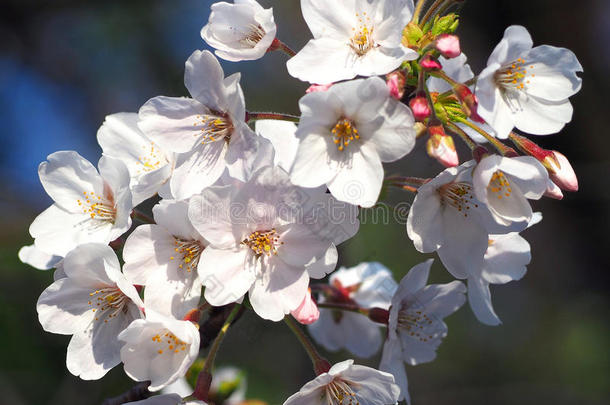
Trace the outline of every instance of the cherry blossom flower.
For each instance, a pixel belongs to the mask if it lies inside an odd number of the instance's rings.
[[[521,223],[525,227],[532,217],[532,208],[527,200],[532,199],[536,200],[541,198],[547,189],[549,179],[547,170],[535,158],[528,156],[509,158],[496,155],[491,155],[483,158],[473,170],[473,191],[479,201],[486,205],[497,223],[503,225],[509,225],[513,223]]]
[[[345,311],[337,311],[321,308],[320,313],[320,319],[308,327],[311,336],[327,350],[336,351],[344,348],[359,357],[366,358],[373,356],[381,347],[382,341],[379,325],[372,321],[364,315]],[[391,272],[381,264],[376,262],[365,262],[351,268],[342,268],[331,274],[329,282],[335,289],[337,295],[326,298],[322,302],[336,302],[344,304],[354,304],[362,308],[379,308],[388,309],[393,295],[397,287]]]
[[[283,405],[317,405],[340,404],[381,405],[396,404],[400,390],[395,383],[392,375],[366,366],[354,365],[352,360],[346,360],[332,366],[328,372],[320,374],[313,380],[304,385],[298,392],[287,399]]]
[[[403,61],[415,59],[418,53],[401,45],[402,31],[412,18],[413,10],[413,0],[357,0],[329,2],[324,0],[301,0],[301,8],[305,19],[314,37],[299,53],[287,62],[288,73],[300,80],[318,84],[325,84],[353,78],[358,75],[363,76],[383,75],[397,69]]]
[[[125,405],[207,405],[207,403],[202,401],[194,400],[183,400],[179,395],[175,394],[164,394],[155,396],[142,400],[131,402],[125,403]]]
[[[198,328],[192,322],[179,320],[164,316],[146,308],[146,319],[139,319],[132,322],[118,337],[124,344],[120,351],[120,357],[123,362],[126,374],[131,378],[137,381],[152,381],[149,390],[157,391],[175,381],[186,373],[189,368],[196,359],[199,352],[200,337]]]
[[[507,233],[516,229],[496,224],[486,206],[475,197],[471,174],[475,161],[470,161],[459,166],[446,169],[435,178],[420,187],[411,207],[407,221],[407,233],[417,250],[423,253],[437,252],[448,271],[456,278],[466,278],[471,268],[482,265],[483,258],[488,246],[488,234],[493,233]]]
[[[273,9],[263,9],[255,0],[234,0],[234,4],[220,2],[212,4],[208,23],[201,31],[201,36],[211,47],[216,48],[215,54],[220,58],[235,62],[246,60],[254,60],[262,58],[274,41],[277,29],[273,16]]]
[[[113,250],[105,244],[82,244],[67,254],[63,261],[63,267],[66,277],[57,280],[43,292],[38,300],[37,309],[40,323],[46,331],[59,334],[73,335],[67,350],[67,368],[73,374],[87,380],[99,379],[120,362],[119,352],[121,345],[117,337],[132,321],[141,317],[142,302],[135,288],[120,271],[120,264]]]
[[[244,180],[247,165],[258,150],[261,139],[245,123],[245,100],[239,83],[240,73],[224,78],[224,73],[217,59],[208,51],[195,51],[186,62],[185,85],[193,98],[158,96],[150,100],[139,110],[139,128],[156,144],[165,150],[177,153],[176,164],[170,183],[171,193],[175,199],[185,199],[214,184],[227,167],[233,177]]]
[[[108,157],[102,157],[99,162],[99,173],[92,164],[73,151],[59,151],[48,156],[47,161],[40,164],[39,169],[40,180],[47,193],[54,200],[54,204],[40,214],[30,226],[30,233],[35,239],[35,247],[46,254],[63,257],[74,247],[81,244],[95,242],[107,244],[125,233],[131,226],[132,195],[129,187],[130,179],[128,170],[121,161]]]
[[[384,346],[380,369],[389,372],[394,375],[396,382],[400,387],[400,400],[406,399],[410,404],[407,379],[403,363],[415,365],[432,361],[436,356],[436,350],[447,333],[447,327],[442,319],[458,310],[464,304],[466,288],[462,282],[456,281],[446,284],[426,285],[432,262],[432,258],[413,267],[401,281],[392,299],[391,304],[387,338]]]
[[[324,92],[316,92],[305,95],[299,103],[302,114],[300,123],[296,133],[299,143],[296,159],[291,170],[291,181],[295,184],[304,187],[315,187],[326,184],[334,197],[341,201],[365,207],[370,207],[376,204],[381,188],[384,174],[382,162],[391,162],[399,159],[411,151],[415,143],[414,119],[410,109],[390,96],[386,83],[381,79],[376,77],[336,84]]]
[[[291,122],[276,120],[258,120],[255,124],[255,130],[258,135],[268,140],[273,146],[275,153],[272,160],[275,166],[282,167],[285,171],[289,171],[296,157],[299,142],[296,137],[297,125]]]
[[[338,203],[321,189],[308,190],[295,187],[289,182],[288,175],[280,168],[261,169],[248,183],[241,186],[213,187],[192,198],[189,207],[189,217],[195,228],[210,243],[200,256],[199,275],[205,287],[205,298],[210,304],[218,306],[234,302],[248,292],[250,301],[257,314],[266,319],[278,321],[301,304],[307,292],[310,277],[321,278],[334,269],[337,259],[336,245],[353,236],[358,228],[355,207]]]
[[[98,142],[102,148],[104,155],[121,160],[126,165],[131,177],[130,187],[132,191],[134,207],[158,192],[164,186],[169,186],[167,182],[172,172],[174,164],[174,154],[165,151],[145,136],[138,127],[138,113],[119,113],[107,116],[103,124],[98,131],[97,136]],[[167,191],[163,194],[167,195]]]
[[[483,266],[474,269],[468,277],[468,299],[473,312],[479,321],[488,325],[499,325],[501,321],[494,311],[491,300],[490,284],[502,284],[521,279],[527,271],[526,267],[531,259],[530,244],[517,233],[513,232],[505,235],[489,235],[489,246],[485,254]],[[533,214],[529,227],[541,221],[543,217],[538,213]]]
[[[126,276],[135,284],[146,286],[144,296],[147,307],[165,315],[183,318],[186,313],[197,306],[200,300],[202,284],[197,271],[201,256],[207,242],[193,227],[188,218],[188,201],[163,200],[152,209],[156,224],[138,226],[128,238],[124,246],[123,255],[125,261],[124,270]]]
[[[574,53],[569,50],[545,45],[534,47],[532,39],[528,31],[523,26],[511,26],[506,29],[503,38],[494,50],[488,60],[487,66],[478,77],[476,87],[476,95],[479,101],[479,113],[494,129],[498,138],[506,138],[514,127],[533,135],[546,135],[558,132],[571,120],[573,110],[568,98],[578,92],[581,87],[581,80],[576,73],[583,70]]]

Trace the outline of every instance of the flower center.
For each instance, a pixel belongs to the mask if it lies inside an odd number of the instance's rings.
[[[350,40],[350,46],[355,52],[358,56],[362,56],[366,54],[369,50],[375,47],[375,43],[372,37],[374,28],[369,28],[371,23],[370,19],[364,11],[361,16],[356,12],[356,16],[359,22],[359,26],[352,28],[353,34],[352,38]]]
[[[138,174],[147,173],[156,170],[163,164],[167,163],[165,156],[157,146],[151,142],[150,147],[143,146],[144,151],[143,155],[138,157]]]
[[[478,204],[473,202],[474,197],[472,193],[472,187],[469,183],[461,182],[449,183],[441,186],[438,191],[441,196],[441,203],[450,205],[457,209],[458,212],[462,213],[464,217],[468,217],[468,212],[473,206],[478,209]]]
[[[343,118],[339,120],[331,131],[333,137],[333,141],[337,146],[339,151],[343,151],[345,147],[347,147],[351,141],[355,140],[360,139],[360,137],[357,129],[352,121],[346,118]]]
[[[398,314],[397,327],[405,332],[410,336],[423,342],[427,342],[435,337],[433,334],[425,333],[427,328],[434,323],[422,310],[417,310],[407,307],[403,307]]]
[[[111,311],[104,320],[104,323],[108,323],[109,320],[117,316],[121,312],[126,312],[126,306],[130,299],[122,293],[118,287],[109,287],[94,291],[89,294],[90,298],[88,304],[93,307],[92,311],[98,313],[94,320],[99,320],[103,315],[104,311]]]
[[[243,45],[249,48],[253,48],[263,39],[266,34],[265,30],[263,28],[260,24],[257,25],[253,24],[249,24],[247,32],[242,38],[239,42]]]
[[[91,219],[106,221],[114,223],[116,216],[116,210],[112,194],[109,189],[106,189],[103,196],[98,195],[94,192],[87,193],[85,190],[83,193],[83,200],[79,199],[77,200],[77,204],[83,209],[83,213],[88,214]]]
[[[200,133],[194,135],[201,138],[201,144],[206,144],[223,139],[228,143],[233,130],[233,125],[227,114],[217,113],[210,115],[205,114],[197,116],[197,120],[193,126],[201,126]]]
[[[151,338],[152,341],[162,347],[156,350],[158,354],[162,354],[166,352],[171,354],[172,352],[175,354],[186,350],[187,344],[179,339],[172,333],[166,330],[164,334],[162,331]]]
[[[512,193],[512,189],[509,181],[502,171],[497,171],[493,174],[487,189],[493,194],[495,194],[498,199],[502,199],[504,197],[509,197]]]
[[[496,84],[502,91],[502,97],[513,112],[521,109],[519,101],[519,93],[526,91],[526,86],[530,83],[529,79],[535,77],[535,74],[531,72],[534,68],[534,65],[530,65],[528,69],[525,59],[519,58],[518,59],[502,67],[496,72],[494,77]]]
[[[326,386],[326,391],[327,401],[329,405],[359,405],[360,403],[357,398],[355,393],[351,386],[345,381],[339,378],[335,378],[331,383]]]
[[[250,234],[250,236],[242,242],[245,245],[254,251],[257,256],[265,255],[268,256],[277,255],[277,248],[285,243],[279,241],[279,236],[274,228],[268,231],[256,231]]]
[[[199,241],[195,240],[185,240],[178,238],[174,238],[174,243],[175,247],[174,250],[177,254],[181,256],[182,262],[177,266],[181,269],[186,268],[186,271],[190,273],[192,270],[196,270],[200,259],[201,254],[204,249],[204,247]],[[171,256],[169,260],[174,260],[176,256]]]

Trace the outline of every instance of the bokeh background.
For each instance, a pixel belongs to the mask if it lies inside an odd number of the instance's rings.
[[[496,328],[479,325],[467,306],[448,319],[449,335],[439,350],[437,361],[408,369],[413,404],[607,404],[610,399],[608,300],[609,271],[610,145],[607,128],[610,110],[610,3],[606,0],[467,0],[459,33],[474,71],[478,73],[508,24],[523,24],[530,30],[537,45],[545,43],[569,48],[576,53],[585,69],[583,90],[571,99],[575,107],[574,120],[559,135],[539,139],[544,146],[558,149],[570,158],[579,176],[581,190],[558,201],[545,199],[534,204],[545,213],[543,222],[525,233],[533,248],[533,259],[525,279],[492,290],[496,308],[504,323]],[[150,97],[161,95],[187,95],[182,83],[184,62],[194,50],[207,47],[198,34],[209,13],[210,0],[51,0],[3,0],[0,21],[0,302],[0,405],[45,404],[98,404],[105,398],[117,395],[133,384],[118,366],[99,382],[81,381],[68,373],[63,362],[69,337],[47,334],[38,325],[35,306],[38,295],[52,282],[52,274],[24,266],[17,258],[18,248],[32,242],[26,230],[36,215],[51,203],[37,179],[37,165],[55,150],[74,149],[95,163],[101,152],[94,137],[106,114],[136,110]],[[266,323],[248,314],[231,330],[219,356],[218,362],[245,368],[249,380],[248,397],[279,404],[313,376],[306,356],[283,324]],[[283,54],[273,53],[256,62],[222,63],[227,73],[240,72],[249,110],[298,113],[297,102],[307,86],[287,76]],[[382,262],[394,271],[397,281],[414,264],[427,258],[414,250],[401,223],[365,224],[360,234],[341,248],[341,265],[352,266],[363,260]],[[273,6],[281,40],[299,50],[310,38],[297,0],[260,0],[263,6]],[[422,144],[402,163],[388,167],[389,173],[431,177],[442,168],[426,156]],[[431,278],[437,283],[451,278],[437,262]],[[392,203],[412,200],[409,194],[392,193]],[[328,353],[333,362],[350,357],[348,353]],[[379,358],[357,360],[376,367]]]

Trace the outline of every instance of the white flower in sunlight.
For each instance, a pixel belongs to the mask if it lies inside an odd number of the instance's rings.
[[[308,289],[309,277],[321,278],[333,270],[337,261],[336,245],[355,235],[359,224],[355,207],[338,203],[322,189],[307,190],[296,187],[289,182],[288,175],[280,168],[268,168],[260,170],[247,184],[224,187],[212,187],[190,200],[189,216],[195,228],[210,243],[200,256],[199,275],[205,286],[205,300],[216,307],[240,300],[248,291],[250,301],[257,314],[263,318],[278,321],[300,305]]]
[[[117,337],[133,320],[141,317],[142,302],[135,288],[120,271],[120,264],[113,250],[108,246],[101,244],[84,244],[69,252],[62,263],[66,277],[57,280],[43,292],[38,300],[37,309],[40,322],[46,331],[59,334],[73,335],[67,350],[67,368],[73,374],[87,380],[99,379],[120,362],[119,352],[121,345]]]
[[[30,226],[30,233],[35,239],[36,248],[50,255],[64,256],[72,249],[81,244],[95,242],[107,244],[125,233],[131,226],[132,195],[129,187],[130,175],[124,164],[119,160],[103,156],[98,163],[99,173],[92,164],[73,151],[60,151],[49,155],[46,162],[41,163],[38,170],[41,182],[47,193],[55,203],[39,215]]]
[[[498,225],[485,205],[476,198],[473,191],[471,172],[475,162],[469,161],[460,166],[446,169],[435,178],[420,187],[411,207],[407,221],[407,233],[417,250],[423,253],[430,253],[436,251],[448,271],[456,278],[466,278],[471,268],[482,265],[483,258],[488,246],[488,234],[493,233],[501,234],[524,229]]]
[[[552,134],[560,131],[571,120],[573,110],[568,98],[578,92],[581,87],[581,80],[576,73],[582,71],[582,67],[573,52],[567,49],[545,45],[534,47],[532,39],[528,31],[523,26],[511,26],[506,29],[503,38],[494,50],[488,60],[487,66],[477,78],[476,93],[479,103],[478,112],[494,129],[499,138],[506,138],[514,127],[531,134],[540,135]]]
[[[123,405],[207,405],[207,403],[202,401],[194,400],[183,400],[179,395],[175,394],[164,394],[155,396],[142,400],[131,402],[126,403]]]
[[[246,114],[244,97],[239,83],[240,77],[239,72],[224,79],[224,73],[217,59],[208,51],[195,51],[186,62],[185,85],[193,98],[159,96],[149,100],[139,111],[139,127],[156,144],[165,150],[177,153],[176,166],[170,181],[171,194],[177,199],[185,199],[214,184],[227,167],[232,176],[242,180],[246,178],[249,161],[255,157],[261,140],[245,123]]]
[[[326,184],[334,197],[341,201],[365,207],[370,207],[376,204],[382,185],[384,173],[382,162],[390,162],[398,160],[410,152],[415,144],[414,120],[410,108],[391,97],[385,82],[377,77],[336,84],[326,91],[306,94],[299,103],[302,114],[300,123],[296,133],[299,143],[297,154],[291,170],[291,181],[295,184],[304,187],[316,187]]]
[[[63,258],[61,256],[51,255],[44,252],[39,249],[34,245],[27,245],[29,246],[24,246],[19,250],[18,255],[19,258],[22,262],[40,270],[48,270],[54,268],[61,262]]]
[[[532,209],[527,199],[540,199],[546,191],[549,180],[548,172],[537,159],[527,156],[509,158],[496,155],[491,155],[483,158],[474,169],[472,175],[473,191],[477,199],[487,206],[497,223],[503,225],[509,225],[513,223],[521,223],[524,229],[532,217]]]
[[[137,381],[152,381],[149,390],[157,391],[172,383],[184,375],[196,359],[199,352],[200,337],[198,327],[190,321],[184,321],[164,316],[146,308],[146,319],[139,319],[132,322],[118,337],[124,344],[120,351],[120,357],[123,362],[126,374],[131,378]]]
[[[489,284],[502,284],[521,279],[525,274],[531,258],[530,246],[528,242],[516,232],[503,235],[489,235],[489,246],[485,254],[483,267],[473,268],[471,273],[468,277],[468,299],[473,312],[479,321],[488,325],[499,325],[501,321],[493,309]],[[534,213],[528,227],[541,221],[543,216],[539,213]]]
[[[255,130],[257,134],[271,142],[273,146],[275,153],[273,161],[274,165],[279,166],[289,172],[297,154],[299,142],[296,136],[297,127],[296,123],[278,120],[258,120],[255,124]]]
[[[391,303],[387,338],[384,346],[380,369],[392,373],[401,389],[399,400],[405,399],[410,402],[406,372],[403,363],[414,365],[432,361],[436,356],[436,351],[442,340],[447,334],[447,327],[442,319],[458,310],[465,302],[466,288],[462,282],[456,281],[446,284],[426,285],[432,260],[430,259],[413,267],[401,281]]]
[[[298,392],[287,399],[283,405],[322,405],[335,404],[384,405],[397,404],[400,389],[395,383],[392,375],[366,366],[354,365],[352,360],[346,360],[332,366],[328,372],[320,374],[313,380],[304,385]]]
[[[344,348],[359,357],[368,358],[375,354],[382,345],[382,337],[380,331],[380,325],[372,321],[366,315],[345,311],[338,311],[321,308],[318,321],[308,326],[308,330],[314,339],[328,350],[335,351]],[[329,283],[333,289],[321,302],[331,302],[347,304],[355,304],[362,308],[379,308],[388,309],[393,295],[397,287],[391,272],[380,263],[372,262],[365,262],[351,268],[341,268],[330,275]]]
[[[255,60],[263,57],[271,45],[275,37],[277,29],[274,21],[272,9],[264,9],[254,0],[234,0],[234,4],[220,2],[212,4],[208,23],[201,31],[202,38],[212,47],[216,49],[215,54],[223,59],[235,62],[245,60]]]
[[[131,177],[130,187],[132,191],[134,207],[158,192],[164,186],[169,186],[167,182],[172,172],[174,163],[174,154],[166,152],[145,136],[138,127],[138,113],[117,113],[106,117],[105,121],[98,131],[97,136],[98,142],[102,148],[104,155],[121,160],[126,165]]]
[[[287,62],[288,73],[303,81],[320,84],[325,84],[353,78],[357,76],[369,76],[384,75],[399,67],[403,61],[415,59],[418,53],[401,45],[403,28],[411,21],[414,6],[412,0],[351,0],[347,1],[301,0],[301,8],[306,22],[314,37],[299,53]]]
[[[144,297],[147,307],[157,312],[181,319],[190,310],[197,307],[200,299],[202,284],[197,271],[201,256],[207,242],[193,227],[188,218],[188,201],[163,200],[152,209],[156,224],[142,225],[136,228],[126,241],[123,252],[125,274],[134,284],[145,285]]]

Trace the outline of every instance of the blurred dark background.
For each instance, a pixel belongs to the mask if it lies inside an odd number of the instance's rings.
[[[479,325],[467,306],[448,319],[449,333],[433,363],[407,368],[413,404],[606,404],[610,398],[609,326],[608,321],[610,166],[608,128],[610,85],[610,3],[606,0],[467,0],[459,32],[474,72],[479,72],[508,24],[525,24],[537,44],[549,44],[573,49],[584,67],[582,91],[571,99],[575,109],[574,120],[557,136],[537,138],[544,146],[562,151],[573,162],[582,189],[561,201],[543,200],[533,204],[544,213],[544,221],[526,233],[534,257],[524,280],[492,289],[496,309],[504,323],[496,328]],[[30,221],[51,202],[38,182],[36,166],[55,150],[74,149],[95,163],[101,152],[94,137],[106,114],[136,110],[150,97],[161,95],[187,95],[182,82],[184,62],[194,50],[207,47],[198,33],[207,20],[211,0],[87,0],[3,0],[0,21],[0,190],[0,405],[45,404],[99,404],[103,398],[117,395],[133,384],[118,366],[99,382],[80,381],[65,369],[65,352],[69,337],[45,333],[37,321],[35,303],[42,290],[52,282],[52,274],[27,267],[16,258],[19,247],[32,242],[27,232]],[[283,325],[266,323],[249,314],[232,329],[219,355],[218,362],[245,368],[249,382],[248,397],[279,404],[313,377],[307,357]],[[273,53],[256,62],[222,63],[227,73],[243,71],[242,82],[249,110],[297,113],[297,101],[307,86],[287,76],[283,54]],[[379,260],[395,272],[397,281],[411,266],[427,258],[414,251],[402,224],[364,224],[360,234],[342,247],[341,265],[353,266],[363,260]],[[262,6],[273,6],[280,39],[299,50],[310,38],[297,0],[263,0]],[[402,163],[389,167],[387,172],[432,177],[442,168],[426,156],[422,144]],[[451,279],[437,262],[431,280],[442,283]],[[393,193],[392,201],[411,201],[411,195]],[[329,354],[333,362],[351,357],[348,353]],[[358,361],[377,367],[379,358]]]

